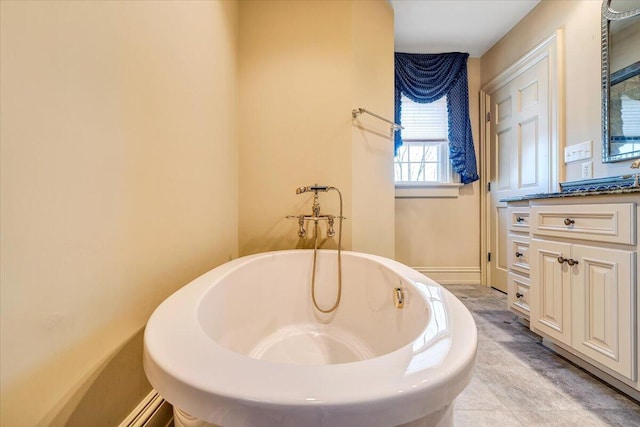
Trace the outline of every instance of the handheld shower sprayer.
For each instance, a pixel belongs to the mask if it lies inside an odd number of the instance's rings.
[[[307,192],[313,191],[314,192],[326,192],[333,188],[334,187],[326,186],[321,186],[316,184],[316,185],[300,187],[296,189],[296,194],[301,194]]]

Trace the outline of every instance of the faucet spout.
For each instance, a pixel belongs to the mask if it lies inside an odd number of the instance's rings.
[[[318,193],[317,191],[314,191],[314,199],[312,208],[313,214],[315,217],[319,217],[320,215],[320,207]]]

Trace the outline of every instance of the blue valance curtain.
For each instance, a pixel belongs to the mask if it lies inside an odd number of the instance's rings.
[[[446,95],[448,112],[450,159],[455,171],[460,174],[462,183],[466,184],[478,180],[477,168],[469,115],[467,65],[468,53],[456,53],[438,54],[419,54],[395,53],[395,122],[400,124],[401,110],[401,95],[403,94],[413,101],[420,103],[430,103]],[[395,149],[402,145],[401,131],[397,131],[395,135]]]

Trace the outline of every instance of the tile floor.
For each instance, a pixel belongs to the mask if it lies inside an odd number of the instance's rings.
[[[466,285],[446,285],[472,312],[478,328],[478,346],[477,363],[473,379],[456,401],[454,417],[456,427],[479,426],[503,427],[518,426],[560,426],[564,427],[619,426],[625,427],[640,426],[640,404],[611,388],[585,371],[542,346],[540,338],[528,330],[507,308],[505,295],[490,288]]]

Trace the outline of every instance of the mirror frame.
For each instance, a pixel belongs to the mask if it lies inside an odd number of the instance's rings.
[[[610,21],[614,21],[631,18],[640,15],[640,8],[633,9],[622,12],[618,12],[610,8],[611,0],[603,0],[601,12],[601,50],[602,58],[601,62],[602,90],[602,109],[601,114],[602,120],[602,163],[609,163],[627,160],[629,159],[640,158],[640,152],[635,152],[623,154],[610,154],[609,106],[610,96],[610,86],[611,78],[609,70],[609,25]]]

